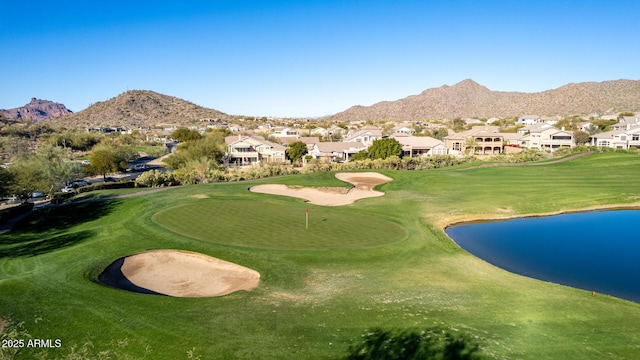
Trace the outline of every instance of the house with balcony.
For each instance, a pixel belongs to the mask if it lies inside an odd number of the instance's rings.
[[[499,130],[499,126],[477,126],[469,130],[448,136],[444,138],[444,143],[448,150],[449,154],[460,155],[468,153],[472,153],[476,155],[496,155],[502,153],[505,140],[504,136]]]
[[[544,126],[547,124],[542,124],[539,126],[533,126],[529,128],[528,135],[522,138],[522,146],[531,149],[536,149],[544,151],[554,151],[560,148],[567,147],[574,147],[573,135],[573,131],[566,131],[564,129],[558,129],[551,126]]]
[[[636,126],[621,130],[614,130],[607,132],[595,134],[591,136],[591,145],[602,147],[605,147],[621,149],[628,149],[632,147],[639,148],[640,150],[640,127]]]
[[[260,136],[254,136],[233,135],[225,137],[225,142],[227,146],[227,153],[225,157],[225,165],[229,166],[234,165],[241,166],[245,166],[269,163],[283,163],[287,161],[285,151],[287,147],[269,141]]]
[[[271,135],[276,138],[283,138],[287,137],[294,138],[300,137],[303,130],[287,127],[278,127],[273,129]]]

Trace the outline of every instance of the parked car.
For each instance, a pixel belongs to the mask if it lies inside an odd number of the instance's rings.
[[[74,188],[72,185],[68,185],[64,187],[61,190],[61,192],[66,193],[71,192],[75,189]]]
[[[90,161],[88,160],[82,160],[81,163],[83,165],[90,165]]]
[[[119,181],[118,179],[111,177],[106,177],[105,179],[104,177],[104,182],[115,182]]]
[[[32,198],[37,198],[44,197],[44,193],[40,192],[32,192],[31,195]]]
[[[77,180],[74,180],[71,184],[71,185],[73,188],[77,188],[79,187],[91,185],[91,182],[81,179]]]
[[[133,172],[134,171],[143,171],[149,169],[149,166],[146,164],[137,164],[132,167]]]

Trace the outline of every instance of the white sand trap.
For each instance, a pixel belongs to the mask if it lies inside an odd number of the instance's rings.
[[[121,268],[122,274],[132,283],[140,287],[162,294],[179,297],[208,297],[225,295],[236,291],[253,289],[258,285],[260,274],[252,269],[194,252],[171,250],[153,250],[124,258],[124,262]]]
[[[271,184],[259,185],[251,187],[250,191],[254,192],[295,197],[304,199],[310,203],[319,205],[330,206],[338,206],[351,204],[357,200],[367,198],[383,196],[384,192],[374,191],[372,187],[392,181],[392,179],[384,175],[374,172],[366,172],[362,173],[336,173],[336,178],[350,183],[355,186],[345,193],[344,188],[315,188],[295,187],[279,184]]]

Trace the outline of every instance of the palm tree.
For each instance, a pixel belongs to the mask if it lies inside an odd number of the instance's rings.
[[[475,155],[475,153],[476,149],[479,145],[475,138],[476,137],[470,136],[472,137],[467,137],[464,142],[465,151],[466,153],[471,155]]]

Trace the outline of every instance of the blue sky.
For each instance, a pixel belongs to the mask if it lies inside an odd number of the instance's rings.
[[[571,82],[640,79],[640,28],[635,24],[640,13],[640,0],[593,1],[589,0],[519,1],[401,1],[312,0],[300,1],[165,1],[161,0],[27,1],[0,0],[0,80],[0,108],[6,109],[25,105],[33,97],[60,102],[76,112],[132,89],[151,90],[235,115],[299,117],[325,115],[342,111],[353,105],[367,105],[417,94],[428,88],[450,85],[469,78],[495,91],[537,92],[556,88]]]

